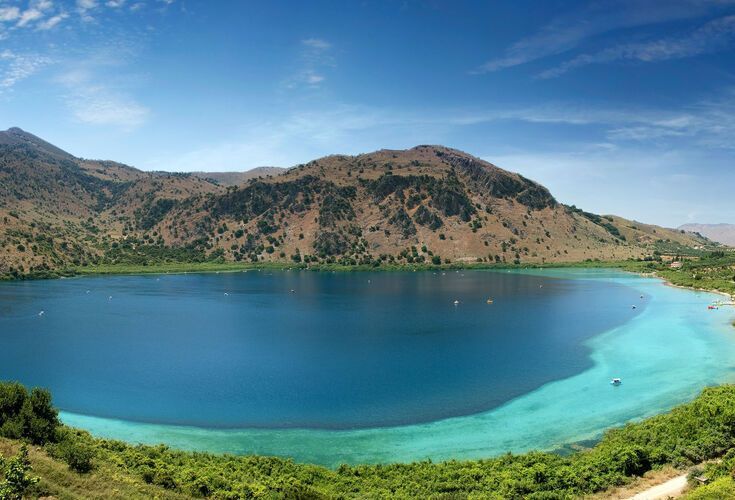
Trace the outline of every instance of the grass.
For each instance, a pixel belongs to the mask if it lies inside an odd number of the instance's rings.
[[[27,492],[26,497],[35,498],[52,496],[60,500],[70,500],[96,498],[103,499],[145,499],[158,498],[164,500],[175,500],[189,498],[188,496],[153,485],[148,484],[141,478],[121,470],[113,463],[97,460],[93,471],[82,475],[73,471],[65,463],[52,458],[42,447],[29,446],[29,457],[32,468],[32,474],[41,480]],[[7,457],[17,454],[21,444],[18,440],[0,438],[0,455]]]

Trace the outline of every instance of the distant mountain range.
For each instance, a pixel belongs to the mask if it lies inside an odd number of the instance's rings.
[[[287,170],[286,168],[265,166],[263,167],[258,167],[242,172],[201,172],[203,171],[192,172],[191,174],[199,178],[212,181],[223,186],[234,186],[242,184],[251,179],[259,177],[277,176]]]
[[[142,264],[165,261],[199,261],[203,260],[361,263],[468,262],[534,263],[641,257],[661,248],[672,249],[708,245],[708,240],[693,233],[643,224],[611,215],[601,216],[559,203],[544,186],[453,148],[425,145],[406,150],[381,150],[356,156],[333,155],[288,169],[267,168],[245,173],[185,173],[146,172],[115,162],[80,159],[16,127],[0,134],[0,274],[18,274],[100,262]]]
[[[713,241],[715,241],[726,245],[735,247],[735,224],[705,224],[691,223],[689,224],[685,224],[679,227],[681,230],[698,233]]]

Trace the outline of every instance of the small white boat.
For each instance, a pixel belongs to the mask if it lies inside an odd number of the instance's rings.
[[[610,383],[610,384],[614,386],[618,386],[622,384],[622,382],[620,378],[613,378]]]
[[[460,302],[459,300],[456,300],[452,303],[456,306],[457,304],[458,306]]]

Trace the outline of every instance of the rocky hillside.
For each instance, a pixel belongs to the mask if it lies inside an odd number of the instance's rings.
[[[735,224],[699,224],[693,223],[683,225],[678,229],[686,231],[698,233],[711,240],[729,246],[735,247]]]
[[[546,187],[457,150],[439,146],[420,146],[404,151],[383,150],[356,156],[329,156],[277,173],[229,183],[197,175],[141,171],[119,163],[80,159],[18,128],[0,134],[0,274],[13,275],[101,263],[149,264],[153,263],[216,260],[232,261],[335,262],[346,264],[400,264],[420,262],[469,262],[534,263],[641,257],[651,254],[661,242],[676,247],[708,245],[709,241],[692,233],[642,224],[611,216],[600,216],[558,203]]]

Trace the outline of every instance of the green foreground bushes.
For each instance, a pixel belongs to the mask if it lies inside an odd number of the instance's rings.
[[[9,459],[0,456],[0,499],[5,500],[20,500],[25,492],[32,486],[38,483],[39,479],[29,474],[31,469],[29,460],[27,447],[24,444],[16,456]]]
[[[334,470],[319,466],[295,463],[291,460],[271,457],[218,455],[174,450],[164,446],[136,446],[118,441],[97,439],[85,432],[59,425],[51,406],[18,404],[19,385],[0,383],[0,429],[3,436],[37,441],[36,427],[29,425],[18,426],[18,419],[26,423],[29,410],[34,418],[54,427],[54,435],[43,444],[50,455],[59,458],[81,473],[96,468],[130,476],[170,492],[192,497],[235,498],[502,498],[553,499],[578,497],[630,482],[634,477],[665,465],[684,467],[717,457],[724,459],[706,471],[717,483],[693,493],[707,499],[707,490],[727,491],[733,487],[729,474],[735,467],[735,385],[705,389],[698,398],[667,413],[608,431],[595,447],[566,456],[540,452],[503,456],[482,460],[435,463],[428,461],[405,464],[342,466]],[[16,435],[18,427],[24,429],[21,436]],[[23,401],[33,399],[32,393]]]

